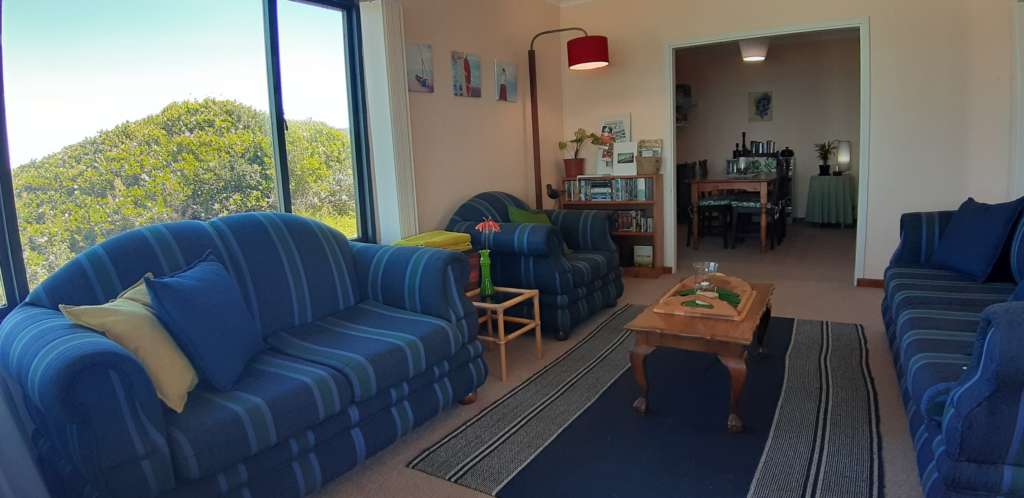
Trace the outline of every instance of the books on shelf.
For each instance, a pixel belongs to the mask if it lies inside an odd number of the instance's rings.
[[[654,218],[645,211],[641,210],[631,210],[627,211],[616,211],[614,219],[616,232],[638,232],[649,233],[654,232]]]
[[[653,178],[627,178],[605,177],[591,177],[581,176],[571,180],[565,180],[563,184],[564,201],[577,201],[606,202],[615,201],[647,201],[654,200],[654,183]]]

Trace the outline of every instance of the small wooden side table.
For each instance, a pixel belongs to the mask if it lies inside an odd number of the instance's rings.
[[[535,331],[535,342],[537,357],[542,359],[542,347],[539,300],[539,291],[532,289],[522,289],[502,287],[496,287],[494,295],[488,298],[481,298],[479,288],[466,293],[467,297],[471,300],[474,307],[482,312],[478,319],[479,324],[486,324],[486,335],[478,335],[479,340],[497,344],[499,348],[501,382],[505,381],[507,377],[507,359],[506,344],[519,337],[531,331]],[[532,299],[533,307],[533,318],[523,318],[504,315],[508,309]],[[506,333],[506,322],[522,326],[510,333]],[[498,329],[495,337],[495,328]]]

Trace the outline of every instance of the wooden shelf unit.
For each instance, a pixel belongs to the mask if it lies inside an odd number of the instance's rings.
[[[565,187],[563,182],[559,202],[560,209],[624,211],[643,211],[654,220],[654,232],[645,232],[618,230],[612,231],[612,236],[618,246],[625,277],[656,278],[665,273],[670,273],[671,269],[664,265],[662,252],[664,228],[664,204],[662,198],[661,174],[657,175],[611,176],[604,177],[588,176],[584,178],[625,179],[651,179],[653,200],[585,200],[565,200]],[[633,247],[637,245],[649,245],[653,247],[654,267],[639,267],[633,265]]]

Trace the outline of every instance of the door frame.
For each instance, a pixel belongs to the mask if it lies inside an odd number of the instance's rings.
[[[671,137],[665,144],[666,169],[663,173],[664,180],[663,195],[666,200],[665,219],[665,253],[675,273],[678,260],[676,206],[677,199],[676,184],[676,133],[674,112],[675,86],[675,51],[683,48],[737,41],[744,39],[840,29],[856,28],[859,32],[860,69],[859,156],[858,193],[855,265],[852,286],[864,275],[864,264],[866,248],[868,193],[870,162],[870,25],[868,16],[850,20],[825,22],[726,34],[685,40],[667,44],[665,50],[665,78],[669,105],[664,107],[670,110],[667,114],[667,137]]]

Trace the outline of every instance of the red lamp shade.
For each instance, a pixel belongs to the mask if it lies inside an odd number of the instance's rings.
[[[568,60],[569,70],[589,70],[604,67],[609,64],[609,58],[608,41],[605,36],[595,35],[588,35],[569,40],[567,44]]]

